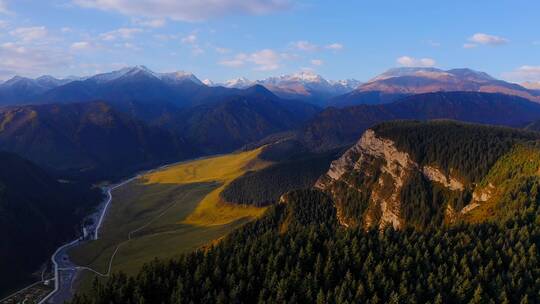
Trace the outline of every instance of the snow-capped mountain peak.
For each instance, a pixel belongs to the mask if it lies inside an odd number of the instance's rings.
[[[121,78],[125,76],[132,76],[141,73],[151,75],[155,77],[154,72],[153,72],[144,66],[140,65],[142,66],[127,67],[114,71],[106,73],[101,73],[87,78],[95,81],[99,83],[104,83],[116,80]]]
[[[251,86],[255,84],[256,83],[244,77],[238,77],[240,78],[236,78],[226,81],[224,84],[223,82],[223,86],[230,88],[246,88]]]
[[[203,84],[194,74],[190,72],[180,71],[176,71],[176,72],[156,74],[158,78],[162,80],[167,82],[180,83],[186,81],[191,81],[197,84],[201,85]]]
[[[352,90],[351,91],[355,89],[360,85],[363,83],[355,79],[343,79],[345,80],[341,80],[333,81],[334,80],[329,81],[331,85],[332,85],[335,87],[341,87],[348,90]]]
[[[196,76],[189,72],[182,71],[178,71],[169,73],[157,73],[142,65],[136,66],[123,68],[119,70],[107,73],[98,74],[90,77],[87,79],[91,79],[99,83],[104,83],[116,80],[123,78],[136,76],[143,75],[149,77],[153,77],[160,80],[171,83],[180,83],[188,80],[198,84],[202,85],[202,83]]]
[[[205,79],[201,82],[207,86],[215,86],[215,84],[212,80],[208,79]]]
[[[306,83],[317,83],[328,82],[323,77],[316,73],[312,71],[303,71],[299,72],[289,76],[285,76],[285,78],[287,78],[290,80],[297,80]]]

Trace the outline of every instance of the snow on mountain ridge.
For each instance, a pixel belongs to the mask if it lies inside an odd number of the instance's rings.
[[[200,85],[203,83],[192,73],[183,71],[170,72],[166,73],[158,73],[151,70],[145,66],[141,65],[131,67],[127,67],[114,71],[106,73],[99,74],[85,78],[86,79],[91,79],[99,83],[104,83],[120,79],[124,77],[128,77],[135,76],[141,74],[145,75],[149,77],[154,77],[160,80],[171,83],[179,83],[188,80]]]

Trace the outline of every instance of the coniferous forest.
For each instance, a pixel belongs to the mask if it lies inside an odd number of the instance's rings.
[[[106,303],[523,303],[540,303],[540,268],[538,248],[540,244],[540,198],[537,187],[533,185],[515,196],[526,197],[507,219],[474,225],[464,224],[446,228],[420,230],[409,228],[398,231],[389,228],[383,231],[343,228],[337,224],[335,210],[330,199],[324,194],[315,190],[295,191],[286,195],[283,202],[271,208],[264,217],[243,227],[215,246],[186,255],[174,261],[155,261],[145,266],[136,277],[131,277],[118,273],[105,282],[95,281],[90,295],[80,295],[73,300],[73,304]]]

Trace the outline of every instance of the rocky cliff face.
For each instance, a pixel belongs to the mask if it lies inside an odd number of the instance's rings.
[[[419,173],[427,183],[434,187],[438,187],[449,193],[461,193],[471,186],[466,185],[456,177],[442,172],[435,164],[422,166],[415,162],[408,153],[398,150],[393,141],[379,136],[371,129],[366,131],[357,143],[346,152],[343,156],[332,163],[328,172],[317,181],[315,187],[329,193],[333,198],[336,205],[338,218],[341,224],[345,226],[360,225],[367,229],[376,227],[381,229],[390,225],[397,229],[403,228],[408,222],[403,213],[404,205],[402,194],[405,185],[411,182],[411,178]],[[446,210],[445,221],[453,221],[457,217],[456,212],[450,204],[444,203]],[[478,204],[483,194],[479,192],[471,203]],[[467,206],[464,210],[475,206]]]

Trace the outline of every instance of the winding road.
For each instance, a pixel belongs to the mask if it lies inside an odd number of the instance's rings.
[[[117,246],[109,262],[107,273],[101,273],[89,267],[77,265],[70,261],[68,253],[70,249],[78,246],[82,242],[79,238],[63,245],[57,249],[51,257],[51,261],[54,266],[54,276],[55,286],[54,290],[41,300],[38,304],[59,304],[71,299],[75,291],[73,285],[78,273],[85,270],[93,272],[99,276],[106,277],[111,273],[112,264],[113,260],[121,245]],[[112,191],[138,178],[143,175],[169,167],[184,162],[205,158],[201,157],[199,158],[191,159],[164,165],[157,168],[142,172],[132,177],[117,184],[104,188],[107,197],[101,205],[99,210],[95,213],[97,220],[97,225],[94,226],[94,230],[88,232],[93,235],[92,240],[97,240],[99,237],[99,232],[108,209],[112,201]],[[128,238],[129,242],[133,233],[145,227],[143,226],[129,233]]]
[[[59,247],[54,253],[51,258],[54,268],[54,276],[55,286],[54,290],[39,302],[39,304],[46,303],[56,304],[57,303],[63,303],[71,298],[74,292],[73,285],[79,271],[88,270],[102,276],[108,276],[112,265],[109,265],[109,271],[105,274],[100,273],[90,268],[76,265],[70,260],[68,254],[69,250],[79,245],[82,241],[78,238]],[[141,175],[137,175],[133,177],[115,185],[105,188],[107,197],[100,210],[96,213],[99,217],[97,224],[93,231],[89,232],[93,235],[92,239],[96,241],[99,237],[99,231],[103,222],[106,213],[112,200],[112,192],[113,190],[126,184],[139,177]]]

